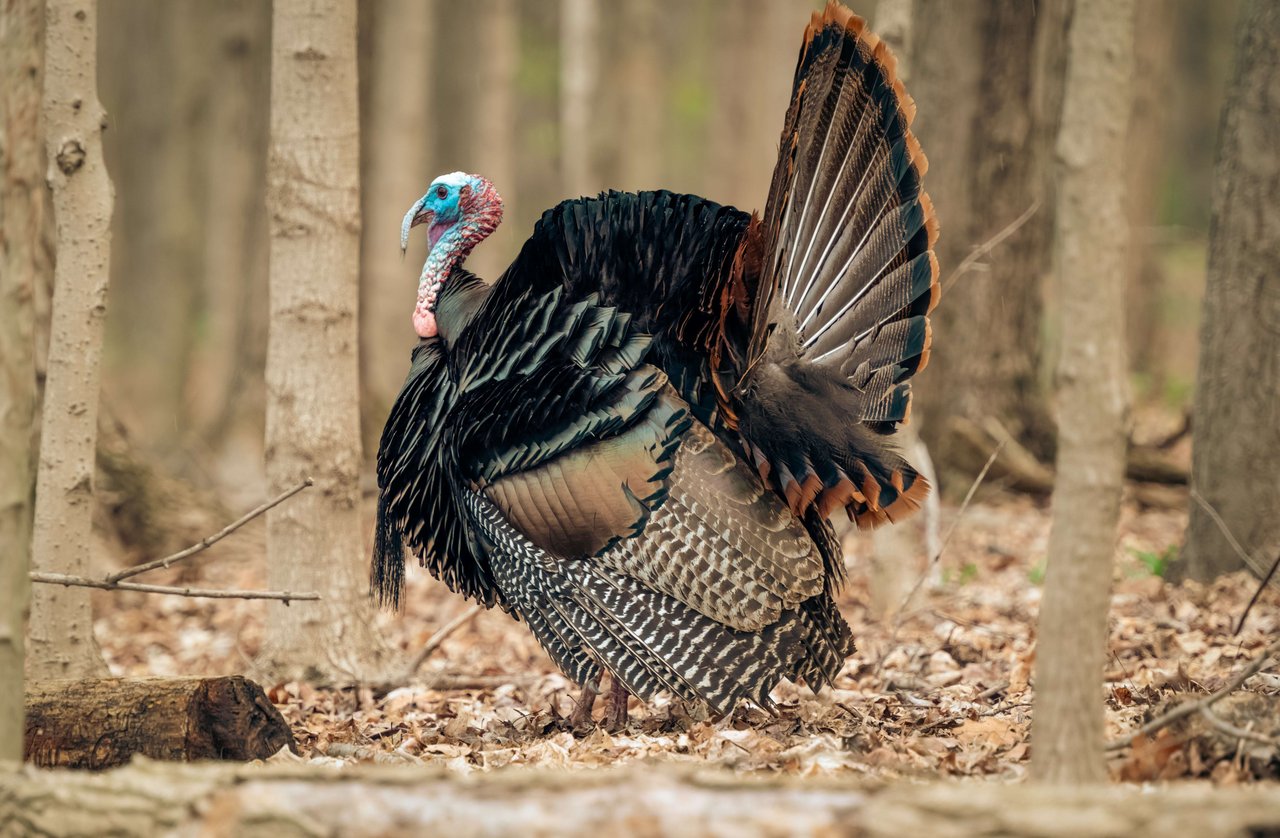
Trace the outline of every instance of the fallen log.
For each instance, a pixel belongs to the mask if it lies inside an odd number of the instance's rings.
[[[842,780],[739,776],[728,771],[655,765],[585,771],[510,768],[465,777],[427,766],[206,765],[177,766],[143,762],[99,774],[7,769],[0,763],[0,835],[197,834],[248,838],[340,834],[354,838],[391,835],[521,836],[678,835],[808,835],[873,837],[999,835],[1050,838],[1163,835],[1212,836],[1273,835],[1280,827],[1280,789],[1273,785],[1217,788],[1205,782],[1158,787],[1127,785],[1056,787],[978,782],[870,784]]]
[[[88,679],[34,682],[27,685],[24,758],[37,766],[99,770],[124,764],[135,755],[170,761],[263,759],[286,747],[297,751],[291,729],[259,685],[239,675],[211,678]]]

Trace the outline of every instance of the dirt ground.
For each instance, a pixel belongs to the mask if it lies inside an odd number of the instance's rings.
[[[524,627],[498,611],[482,612],[445,640],[412,681],[390,688],[322,689],[305,683],[263,683],[297,735],[302,759],[325,763],[400,762],[442,765],[462,775],[509,765],[584,766],[651,760],[719,765],[743,772],[921,778],[965,775],[1017,780],[1027,772],[1035,633],[1050,521],[1045,503],[993,491],[969,507],[934,572],[908,611],[880,619],[871,595],[870,540],[847,538],[849,580],[838,601],[859,642],[834,688],[817,695],[786,683],[777,689],[779,716],[743,706],[726,720],[699,719],[662,700],[648,707],[632,699],[630,724],[622,731],[568,728],[576,690],[551,664]],[[1280,632],[1280,590],[1266,590],[1238,636],[1233,629],[1257,582],[1243,572],[1208,585],[1167,583],[1161,578],[1182,539],[1186,512],[1142,509],[1127,501],[1116,559],[1106,692],[1108,733],[1116,739],[1183,695],[1215,690]],[[261,639],[263,614],[280,603],[190,599],[104,592],[96,595],[98,639],[114,672],[124,675],[207,675],[249,672]],[[1280,776],[1280,755],[1264,743],[1228,739],[1191,723],[1113,753],[1112,770],[1118,780],[1206,777],[1221,785]],[[471,606],[413,567],[404,612],[379,616],[388,643],[411,656],[438,628]],[[262,586],[264,525],[259,521],[192,563],[192,568],[148,578],[225,587]],[[1279,732],[1280,672],[1264,670],[1219,710],[1236,725],[1273,738]],[[958,510],[944,505],[940,529],[945,534]]]

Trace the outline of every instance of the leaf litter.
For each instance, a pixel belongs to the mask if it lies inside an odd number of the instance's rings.
[[[578,688],[555,669],[524,627],[498,611],[482,612],[446,639],[410,682],[387,689],[321,686],[298,682],[263,685],[292,728],[305,761],[340,766],[355,763],[426,763],[464,775],[511,766],[588,767],[647,760],[712,765],[746,773],[925,779],[940,776],[1018,779],[1026,775],[1030,756],[1035,629],[1050,521],[1046,507],[1029,498],[992,493],[969,509],[933,578],[899,617],[880,618],[873,606],[868,538],[846,540],[849,579],[838,600],[859,644],[834,685],[817,696],[787,682],[776,688],[777,715],[746,705],[721,720],[663,698],[646,705],[632,698],[629,725],[619,731],[569,725]],[[1186,511],[1148,510],[1126,503],[1116,555],[1105,692],[1108,738],[1123,737],[1183,698],[1201,696],[1219,687],[1280,632],[1280,591],[1265,590],[1240,635],[1233,636],[1234,623],[1257,586],[1246,572],[1205,583],[1171,584],[1152,574],[1147,555],[1171,556],[1186,527]],[[127,676],[251,673],[270,602],[159,597],[114,592],[95,594],[97,638],[114,673]],[[1266,743],[1229,737],[1193,716],[1111,755],[1115,779],[1145,781],[1198,777],[1225,784],[1278,777],[1280,756]],[[411,568],[403,613],[379,615],[383,636],[408,659],[443,625],[470,607],[422,570]],[[1239,694],[1214,706],[1237,728],[1273,737],[1280,734],[1280,672],[1271,668],[1250,679]],[[248,537],[198,565],[201,584],[250,588],[263,582],[263,539]],[[943,527],[957,510],[946,507]]]

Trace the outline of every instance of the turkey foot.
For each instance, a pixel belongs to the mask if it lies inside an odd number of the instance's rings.
[[[598,684],[587,683],[583,685],[575,708],[568,719],[571,727],[575,729],[592,725],[592,713],[598,693]]]
[[[628,704],[630,693],[620,680],[615,676],[611,676],[611,681],[606,714],[603,720],[605,728],[610,731],[619,731],[625,728],[628,722]]]

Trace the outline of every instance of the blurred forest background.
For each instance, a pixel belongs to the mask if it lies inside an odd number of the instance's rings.
[[[800,0],[636,0],[611,4],[499,0],[460,4],[394,0],[363,0],[360,5],[361,152],[363,161],[362,376],[366,460],[372,461],[379,429],[403,377],[414,338],[409,318],[424,243],[415,239],[405,260],[398,253],[399,218],[436,174],[461,169],[493,178],[507,202],[506,222],[471,258],[480,275],[497,276],[542,211],[565,198],[610,188],[690,191],[748,209],[763,205],[794,64],[799,23],[817,3]],[[101,0],[99,86],[110,125],[103,142],[116,196],[103,400],[104,450],[127,447],[136,461],[234,509],[262,496],[268,228],[265,205],[271,30],[271,6],[261,0]],[[966,264],[939,311],[936,362],[919,383],[924,426],[947,489],[962,492],[968,480],[947,480],[948,462],[973,474],[962,446],[935,421],[968,403],[1032,402],[1041,406],[1004,422],[1032,451],[1053,460],[1031,415],[1047,407],[1055,332],[1053,293],[1041,240],[1052,227],[1052,201],[1044,193],[1052,147],[1053,51],[1044,30],[1057,24],[1030,3],[918,2],[906,81],[920,108],[916,128],[932,164],[928,181],[942,225],[942,276]],[[1232,59],[1236,3],[1141,0],[1138,13],[1134,110],[1129,128],[1130,330],[1132,380],[1138,415],[1155,410],[1162,434],[1189,409],[1197,356],[1197,327],[1205,273],[1215,141]],[[1009,336],[992,344],[1007,372],[962,381],[949,374],[975,344],[1006,328]],[[132,522],[116,528],[143,554],[179,545],[200,531]],[[146,517],[147,502],[172,503],[172,494],[116,478],[117,513]],[[965,259],[1028,211],[1030,218],[979,259]],[[855,11],[877,23],[876,3],[864,1]]]

